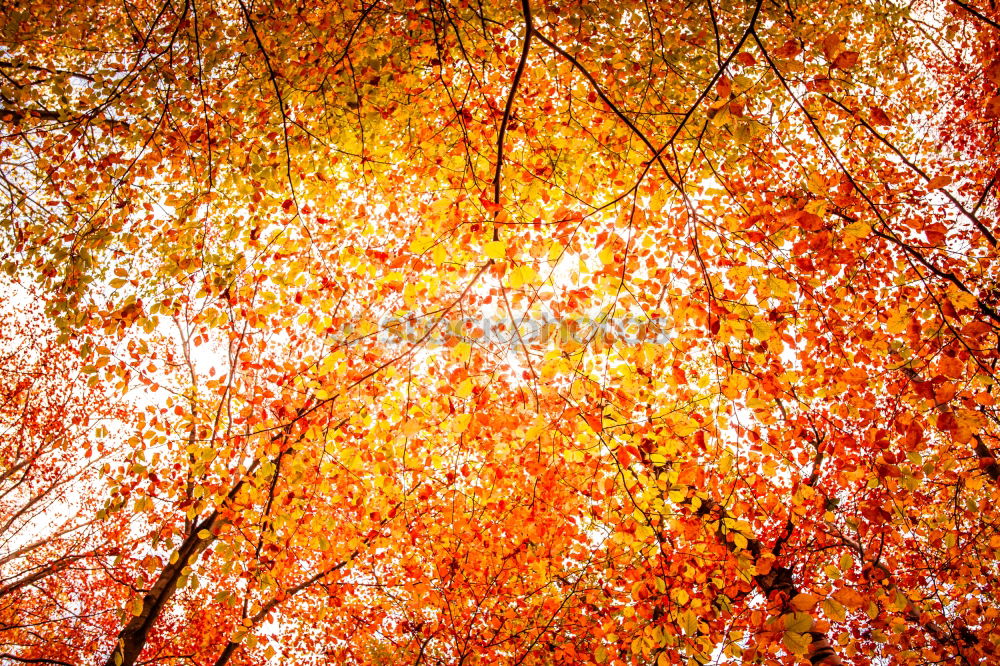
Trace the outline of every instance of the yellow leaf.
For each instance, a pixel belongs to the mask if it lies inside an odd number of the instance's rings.
[[[802,633],[810,630],[813,623],[812,617],[808,613],[802,612],[795,612],[783,615],[786,632]]]
[[[909,600],[897,589],[893,598],[886,606],[891,610],[901,612],[905,610],[909,604]]]
[[[547,257],[550,262],[554,262],[558,260],[564,251],[564,247],[559,243],[554,241],[550,247],[548,253]]]
[[[813,172],[808,178],[806,188],[811,192],[818,195],[824,195],[827,191],[827,183],[825,178],[817,172]]]
[[[455,392],[456,397],[463,399],[468,397],[472,394],[473,388],[473,383],[471,379],[467,378],[460,383],[456,389]]]
[[[470,422],[471,424],[472,414],[460,414],[455,417],[451,429],[453,433],[461,433],[468,429]]]
[[[790,286],[788,282],[779,278],[770,277],[766,279],[766,284],[772,296],[778,298],[788,297]]]
[[[508,283],[511,288],[516,289],[521,287],[535,278],[536,272],[529,266],[519,266],[510,271],[508,279]]]
[[[143,603],[142,599],[137,597],[132,600],[130,609],[132,614],[137,617],[141,615],[143,611]]]
[[[825,614],[834,621],[843,622],[846,618],[846,610],[843,605],[834,599],[829,598],[822,601],[822,608]]]
[[[783,638],[783,642],[790,652],[799,655],[805,655],[811,642],[811,637],[807,634],[797,632],[785,631]]]
[[[463,341],[456,344],[453,348],[451,353],[453,358],[460,363],[467,363],[471,356],[471,345],[467,342]]]
[[[484,247],[484,249],[486,256],[492,259],[503,259],[506,255],[507,245],[502,241],[490,241]]]
[[[846,572],[852,569],[854,565],[854,561],[852,556],[848,553],[844,553],[840,558],[838,563],[840,570]]]
[[[434,239],[430,236],[416,236],[410,244],[410,251],[414,254],[422,254],[427,251],[430,246],[434,244]]]
[[[669,188],[658,188],[652,195],[650,198],[650,210],[654,212],[658,212],[663,209],[667,201],[667,195],[669,191]]]
[[[845,235],[855,238],[863,238],[868,236],[871,232],[871,227],[864,222],[859,220],[845,227],[844,230]]]
[[[774,333],[772,326],[762,319],[754,318],[751,323],[754,337],[761,341],[765,341],[772,337]]]
[[[691,636],[697,633],[698,629],[698,623],[697,616],[690,610],[685,610],[679,614],[678,619],[679,626],[686,635]]]

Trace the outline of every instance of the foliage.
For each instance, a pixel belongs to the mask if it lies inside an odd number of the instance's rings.
[[[1000,648],[997,365],[1000,354],[997,213],[1000,11],[960,0],[763,2],[402,2],[14,0],[0,14],[0,159],[5,213],[0,229],[5,311],[0,399],[0,634],[8,661],[31,663],[198,663],[513,664],[991,662]]]

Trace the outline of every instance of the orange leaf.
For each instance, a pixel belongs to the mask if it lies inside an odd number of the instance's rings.
[[[872,118],[872,124],[880,126],[887,126],[891,124],[891,120],[884,110],[879,107],[873,106],[869,108]]]
[[[856,64],[859,56],[858,52],[852,51],[845,51],[837,56],[834,60],[833,64],[835,68],[844,70],[853,68]]]
[[[954,181],[951,177],[944,175],[940,175],[931,179],[927,184],[928,189],[932,190],[937,189],[944,187]]]
[[[814,608],[819,599],[816,595],[808,593],[800,593],[793,597],[790,602],[794,609],[801,611],[807,612]]]
[[[837,591],[832,595],[842,604],[851,609],[859,609],[864,603],[864,597],[855,591],[849,588],[843,588]]]

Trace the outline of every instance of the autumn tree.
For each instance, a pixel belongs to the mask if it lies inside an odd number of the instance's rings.
[[[121,456],[120,429],[129,422],[129,414],[83,372],[82,350],[57,339],[57,333],[31,302],[30,296],[6,284],[4,301],[5,319],[0,324],[0,337],[3,341],[3,358],[0,373],[0,587],[0,623],[5,649],[31,649],[41,647],[33,627],[53,616],[61,616],[74,604],[66,590],[76,588],[78,593],[113,582],[102,576],[100,570],[121,554],[121,533],[128,529],[127,521],[105,519],[101,495],[86,490],[102,486],[105,467]],[[44,650],[52,658],[61,653],[61,647],[54,641],[45,643]],[[78,614],[84,623],[90,621],[92,608]]]
[[[315,663],[750,663],[989,662],[997,652],[999,425],[994,386],[1000,346],[1000,287],[997,283],[998,10],[964,1],[603,3],[599,2],[277,2],[178,0],[121,2],[8,2],[0,22],[0,155],[5,202],[2,267],[21,290],[30,289],[54,333],[37,342],[30,326],[6,330],[10,432],[0,477],[61,484],[43,514],[56,528],[19,518],[20,490],[7,511],[19,531],[0,563],[19,594],[0,595],[9,660],[72,663]],[[54,438],[52,423],[76,416],[82,429]]]

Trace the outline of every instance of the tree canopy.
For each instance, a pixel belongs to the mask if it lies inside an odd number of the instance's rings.
[[[726,664],[988,663],[1000,659],[1000,414],[994,394],[1000,350],[1000,150],[1000,11],[992,0],[743,0],[639,1],[9,0],[0,4],[0,295],[6,315],[0,333],[0,661],[54,664]]]

